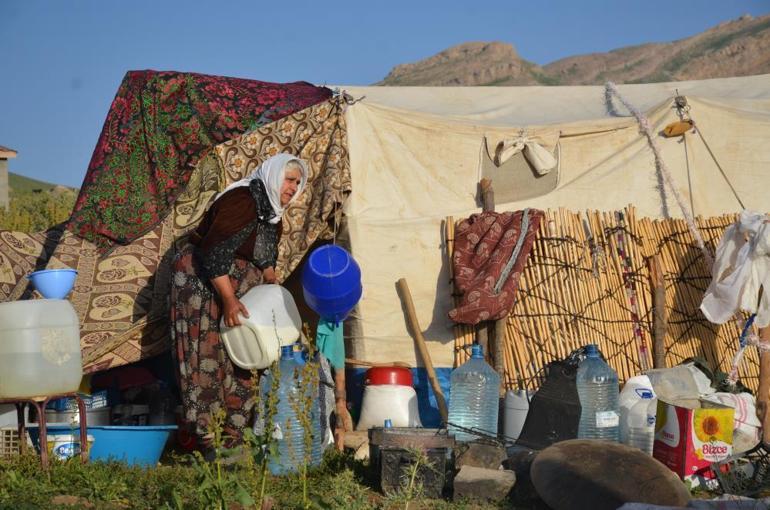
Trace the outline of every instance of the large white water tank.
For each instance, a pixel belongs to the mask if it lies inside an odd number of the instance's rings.
[[[0,395],[1,399],[45,396],[73,392],[79,388],[82,375],[82,364],[78,318],[70,301],[57,299],[43,299],[0,303]]]

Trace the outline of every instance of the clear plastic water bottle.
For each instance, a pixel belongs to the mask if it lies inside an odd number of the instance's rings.
[[[637,448],[652,456],[655,431],[655,425],[657,406],[657,399],[653,398],[653,393],[650,391],[642,391],[640,394],[640,400],[629,410],[625,444]]]
[[[320,411],[317,397],[313,398],[311,394],[314,388],[307,388],[308,395],[301,395],[302,387],[302,364],[298,363],[293,352],[293,346],[283,346],[281,350],[281,357],[279,361],[280,378],[278,389],[278,401],[275,418],[272,425],[273,439],[277,441],[277,454],[269,457],[268,468],[273,475],[281,475],[298,471],[305,463],[305,449],[304,430],[298,418],[297,407],[303,405],[307,401],[311,401],[310,417],[311,421],[312,445],[310,456],[310,466],[320,465],[323,447],[320,423]],[[261,382],[262,403],[266,403],[273,383],[273,375],[267,371]]]
[[[590,344],[585,347],[585,359],[579,364],[576,380],[577,390],[582,410],[578,430],[578,439],[604,439],[618,442],[619,438],[619,397],[618,378],[616,373],[599,355],[597,345]]]
[[[462,429],[477,429],[485,434],[496,435],[498,428],[498,420],[500,376],[485,362],[481,345],[473,344],[471,357],[467,362],[453,371],[450,380],[450,398],[448,412],[449,432],[455,434],[457,441],[471,441],[479,438],[475,435],[466,432]]]

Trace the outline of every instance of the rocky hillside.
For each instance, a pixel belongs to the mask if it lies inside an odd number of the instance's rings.
[[[436,86],[509,85],[576,85],[601,84],[609,80],[621,83],[637,83],[739,76],[770,73],[770,14],[756,18],[748,16],[724,23],[694,36],[668,43],[653,43],[622,48],[608,52],[574,56],[559,60],[541,67],[520,57],[512,45],[500,42],[475,42],[458,45],[421,61],[396,66],[379,85],[432,85]]]

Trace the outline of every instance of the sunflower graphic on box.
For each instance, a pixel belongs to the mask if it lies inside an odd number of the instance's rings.
[[[730,408],[718,409],[697,409],[693,418],[692,427],[692,437],[695,454],[698,459],[714,462],[724,459],[731,451],[734,423],[734,410]]]

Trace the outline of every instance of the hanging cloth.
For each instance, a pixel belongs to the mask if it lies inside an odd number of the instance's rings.
[[[716,258],[713,268],[712,281],[705,293],[700,309],[709,321],[718,324],[726,323],[739,310],[757,314],[755,322],[759,328],[767,327],[770,323],[770,250],[770,216],[744,210],[740,215],[739,221],[727,228],[717,249]],[[757,300],[761,286],[765,288],[761,300]]]
[[[545,175],[557,166],[558,162],[557,158],[548,150],[522,132],[516,138],[504,139],[498,145],[495,152],[495,164],[499,166],[521,151],[540,177]]]
[[[332,367],[336,370],[343,370],[345,366],[345,349],[343,335],[343,326],[342,322],[327,321],[322,319],[319,322],[316,333],[316,344],[319,350],[329,361]]]

